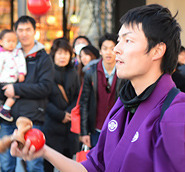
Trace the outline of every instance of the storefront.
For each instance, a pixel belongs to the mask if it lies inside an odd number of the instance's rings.
[[[36,33],[35,38],[45,45],[45,46],[48,53],[54,39],[61,37],[65,35],[70,40],[71,44],[78,35],[84,35],[88,37],[94,45],[98,48],[98,40],[100,36],[107,32],[112,32],[117,33],[120,27],[119,22],[120,17],[127,11],[131,8],[145,4],[158,3],[163,5],[169,7],[174,15],[178,10],[178,20],[182,28],[182,42],[184,46],[185,39],[184,26],[185,26],[184,19],[184,15],[185,13],[183,9],[185,2],[178,0],[169,0],[168,2],[164,0],[135,0],[131,1],[113,0],[54,0],[50,0],[51,4],[51,8],[49,10],[45,15],[39,16],[35,16],[31,14],[27,8],[27,2],[30,0],[0,0],[0,31],[4,29],[13,29],[13,23],[19,18],[17,17],[26,14],[34,17],[37,23],[36,26]],[[45,1],[50,1],[48,0],[42,0]]]
[[[4,29],[9,29],[13,28],[13,21],[17,19],[17,0],[0,0],[0,31]]]
[[[33,17],[36,21],[36,30],[35,39],[39,41],[44,44],[47,51],[49,51],[50,48],[53,40],[57,38],[61,37],[65,35],[67,37],[72,41],[77,35],[73,34],[78,32],[78,25],[76,24],[78,21],[77,22],[74,14],[73,16],[73,10],[75,7],[72,8],[73,4],[69,4],[73,2],[71,1],[59,0],[50,0],[51,4],[51,6],[48,12],[44,15],[40,16],[36,16],[30,13],[28,9],[27,8],[27,3],[25,6],[25,14],[21,14],[24,15],[29,15]],[[23,9],[18,9],[21,5],[18,3],[22,3],[18,0],[0,0],[0,32],[4,29],[13,29],[14,22],[18,19],[18,17],[19,11],[23,10],[24,11]],[[63,8],[64,10],[64,4],[66,9],[65,14],[65,20],[63,20],[64,13]],[[66,26],[64,30],[63,26]],[[64,35],[64,31],[65,29],[65,34]]]

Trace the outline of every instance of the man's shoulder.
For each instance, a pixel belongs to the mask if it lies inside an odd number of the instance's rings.
[[[96,71],[97,69],[97,64],[99,63],[94,63],[96,64],[93,64],[86,69],[86,73],[92,73]]]
[[[185,76],[185,65],[182,65],[178,67],[178,69],[183,76]]]
[[[44,61],[42,62],[47,61],[49,61],[47,60],[51,61],[51,59],[49,55],[50,54],[46,54],[48,53],[44,50],[46,49],[40,49],[42,50],[38,50],[36,53],[36,54],[35,58],[38,59],[40,60],[38,61]]]
[[[46,49],[41,49],[36,52],[37,54],[37,56],[42,56],[40,57],[45,56],[49,56],[45,50]]]
[[[173,100],[172,105],[178,105],[185,104],[185,93],[180,91],[174,99],[174,102]]]
[[[166,116],[164,113],[164,116],[161,121],[164,122],[181,123],[185,123],[185,117],[184,119],[185,113],[184,109],[185,105],[185,93],[181,92],[174,98],[174,99],[167,110],[166,111]]]
[[[96,76],[97,70],[97,64],[95,64],[91,66],[85,71],[84,79],[87,78],[91,78],[95,76]]]
[[[51,58],[46,52],[43,48],[42,50],[39,50],[39,51],[32,54],[31,55],[27,61],[27,63],[32,64],[30,65],[36,64],[34,65],[41,69],[47,68],[48,70],[52,68],[53,71],[53,63]]]
[[[94,68],[98,67],[97,66],[97,65],[101,59],[93,59],[95,60],[91,60],[85,67],[84,65],[83,71],[89,70],[91,67]]]

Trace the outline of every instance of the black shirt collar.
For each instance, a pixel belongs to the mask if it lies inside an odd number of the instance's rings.
[[[135,91],[130,81],[127,81],[123,87],[120,92],[120,98],[123,104],[124,104],[124,108],[131,113],[134,114],[136,110],[140,103],[148,98],[151,94],[156,86],[158,82],[162,76],[163,75],[161,75],[156,82],[151,85],[144,90],[141,94],[137,96]]]

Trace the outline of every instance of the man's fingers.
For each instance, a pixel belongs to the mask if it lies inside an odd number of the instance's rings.
[[[7,87],[7,85],[6,85],[2,87],[2,90],[5,90]]]
[[[31,142],[29,139],[27,140],[26,140],[25,144],[22,150],[23,155],[27,155],[28,153]]]
[[[29,140],[30,139],[26,140],[25,144],[22,150],[22,157],[25,161],[29,161],[33,159],[33,153],[35,152],[35,148],[32,144],[32,146],[29,145],[31,145],[31,141]]]
[[[13,133],[13,136],[16,136],[18,131],[16,128]]]
[[[12,142],[11,146],[10,153],[12,156],[16,156],[16,150],[17,144],[16,146],[17,143],[16,142]]]
[[[11,145],[10,154],[13,156],[20,156],[21,155],[19,149],[18,148],[18,144],[15,140],[14,143],[13,141]]]
[[[31,146],[28,153],[27,160],[31,160],[34,159],[34,153],[36,149],[35,148],[32,144]]]
[[[35,146],[31,145],[29,153],[32,154],[36,151],[36,150]]]

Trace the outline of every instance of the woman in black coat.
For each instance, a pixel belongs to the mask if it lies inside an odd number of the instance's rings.
[[[51,56],[53,59],[55,67],[55,76],[51,95],[49,97],[49,102],[46,109],[45,122],[44,127],[44,131],[46,138],[46,144],[68,157],[71,158],[78,150],[79,142],[77,134],[70,132],[71,110],[76,104],[76,101],[78,96],[80,85],[79,78],[76,70],[71,62],[72,58],[72,49],[68,41],[63,38],[59,38],[54,41],[51,50]],[[49,162],[45,161],[44,163],[45,167],[45,172],[53,171],[53,166]]]

